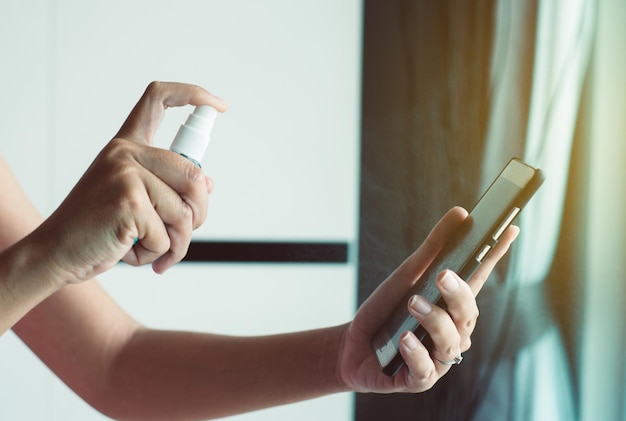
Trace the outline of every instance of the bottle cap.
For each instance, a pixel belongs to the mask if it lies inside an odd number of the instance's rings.
[[[211,138],[211,133],[218,111],[213,107],[206,105],[196,106],[196,108],[189,116],[186,121],[179,129],[169,149],[190,159],[199,165],[203,157]]]

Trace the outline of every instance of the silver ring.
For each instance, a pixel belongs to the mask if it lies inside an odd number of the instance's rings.
[[[440,363],[446,365],[456,365],[460,364],[463,360],[463,358],[461,354],[459,352],[459,355],[452,360],[448,361],[442,361],[438,359],[435,359]]]

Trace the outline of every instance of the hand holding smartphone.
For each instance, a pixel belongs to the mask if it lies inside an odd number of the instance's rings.
[[[418,294],[430,301],[445,308],[441,295],[435,285],[436,276],[443,270],[448,269],[455,271],[463,280],[468,280],[499,240],[501,236],[541,185],[544,179],[542,171],[527,164],[513,157],[492,183],[471,211],[458,230],[417,281],[374,337],[372,344],[384,373],[392,377],[401,368],[404,362],[399,351],[399,341],[402,334],[409,330],[414,332],[419,340],[424,341],[428,333],[410,314],[407,308],[407,302],[411,296]]]

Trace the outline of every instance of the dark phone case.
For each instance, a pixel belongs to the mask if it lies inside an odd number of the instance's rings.
[[[408,313],[407,302],[412,295],[418,294],[430,301],[445,308],[444,303],[435,284],[436,277],[444,269],[454,270],[462,279],[468,280],[489,252],[497,243],[502,234],[541,185],[544,179],[542,171],[526,164],[516,158],[512,158],[481,197],[459,229],[421,276],[414,286],[396,308],[392,314],[373,339],[372,344],[384,373],[392,377],[402,366],[404,362],[398,350],[399,337],[406,331],[413,330],[420,341],[424,342],[429,340],[427,333],[419,323]]]

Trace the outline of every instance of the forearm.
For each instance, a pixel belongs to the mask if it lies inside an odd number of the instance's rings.
[[[5,161],[0,156],[0,178],[2,185],[0,192],[0,335],[10,328],[30,310],[56,290],[62,282],[55,278],[57,274],[51,261],[48,247],[50,244],[36,228],[42,223],[42,218],[19,187],[17,181],[9,169]]]
[[[338,348],[344,327],[337,327],[311,331],[264,337],[236,337],[178,332],[168,332],[139,329],[111,365],[107,396],[102,403],[104,411],[117,418],[172,419],[208,419],[298,401],[344,390],[336,375]]]
[[[46,252],[37,246],[35,242],[27,240],[22,240],[0,254],[0,335],[7,331],[34,307],[57,290],[61,284],[55,277],[54,272],[47,260]]]

